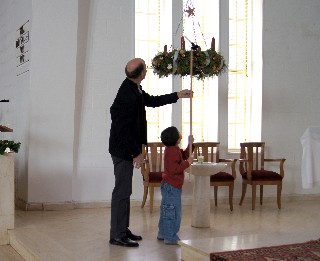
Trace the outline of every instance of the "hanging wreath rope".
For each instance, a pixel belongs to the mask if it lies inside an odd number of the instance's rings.
[[[201,51],[200,47],[192,42],[186,37],[192,46],[193,54],[192,62],[191,63],[190,56],[191,51],[185,50],[185,43],[183,35],[181,38],[181,49],[174,48],[168,52],[167,49],[167,45],[164,46],[164,51],[156,54],[152,61],[152,66],[154,74],[158,75],[159,78],[166,77],[170,75],[178,75],[182,77],[190,75],[190,64],[192,64],[192,76],[196,77],[199,81],[209,77],[217,76],[228,70],[227,69],[227,64],[222,55],[215,51],[215,40],[213,36],[210,49],[205,51]],[[192,19],[194,35],[194,39],[196,40],[194,16],[195,18],[195,8],[194,8],[191,0],[187,0],[186,7],[184,11],[188,17]],[[177,28],[183,24],[182,18]],[[182,26],[182,31],[184,34],[184,27]],[[200,25],[198,22],[199,27],[200,29]]]

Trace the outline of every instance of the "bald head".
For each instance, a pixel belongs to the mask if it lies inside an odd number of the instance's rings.
[[[144,60],[140,58],[135,58],[131,60],[130,60],[127,64],[125,68],[125,72],[127,77],[131,79],[137,79],[145,69],[146,65]]]

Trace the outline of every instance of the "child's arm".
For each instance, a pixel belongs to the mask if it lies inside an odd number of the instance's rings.
[[[181,150],[183,158],[184,159],[186,160],[192,156],[193,155],[188,155],[191,153],[189,153],[190,151],[189,146],[190,148],[190,143],[192,143],[192,152],[193,152],[195,148],[194,144],[193,146],[194,140],[193,135],[190,135],[189,138],[189,143],[186,149],[185,150]],[[193,157],[192,160],[190,163],[190,165],[193,161]]]

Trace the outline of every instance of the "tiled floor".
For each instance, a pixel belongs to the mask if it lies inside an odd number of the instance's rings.
[[[135,233],[144,236],[139,248],[125,248],[108,244],[109,234],[110,208],[90,209],[81,209],[61,211],[28,212],[16,211],[16,233],[22,235],[29,244],[38,251],[39,255],[48,256],[42,260],[98,260],[126,261],[131,260],[136,261],[145,260],[162,261],[167,260],[172,261],[181,259],[181,246],[168,246],[157,240],[157,225],[159,217],[159,208],[155,207],[151,215],[147,206],[143,209],[133,206],[131,216],[131,230]],[[182,240],[189,240],[189,244],[200,244],[199,247],[205,247],[206,243],[215,242],[214,247],[217,251],[235,249],[239,247],[246,248],[273,244],[275,245],[290,242],[301,242],[313,239],[320,238],[320,197],[310,200],[283,200],[282,209],[278,210],[275,200],[267,200],[263,206],[256,205],[256,210],[252,211],[249,201],[245,202],[241,208],[238,204],[234,204],[234,211],[230,212],[228,204],[221,204],[217,207],[211,206],[211,228],[197,228],[191,227],[191,206],[183,206],[183,215],[181,229],[179,235]],[[5,247],[0,247],[0,260],[20,260],[18,259],[1,259]],[[54,257],[49,259],[50,250]]]
[[[0,260],[7,261],[22,261],[24,260],[11,246],[7,245],[3,246],[0,246]]]

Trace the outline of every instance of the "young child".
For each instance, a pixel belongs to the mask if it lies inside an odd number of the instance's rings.
[[[193,143],[193,137],[189,135],[189,144],[186,150],[179,149],[179,145],[181,141],[181,133],[173,126],[162,131],[161,136],[161,142],[165,145],[164,158],[164,171],[162,175],[161,193],[162,197],[160,209],[160,216],[158,228],[159,228],[157,239],[160,240],[164,240],[164,244],[176,244],[180,239],[177,234],[180,228],[181,220],[181,200],[182,186],[184,182],[184,170],[188,168],[194,159],[189,156],[189,151],[190,139]]]

